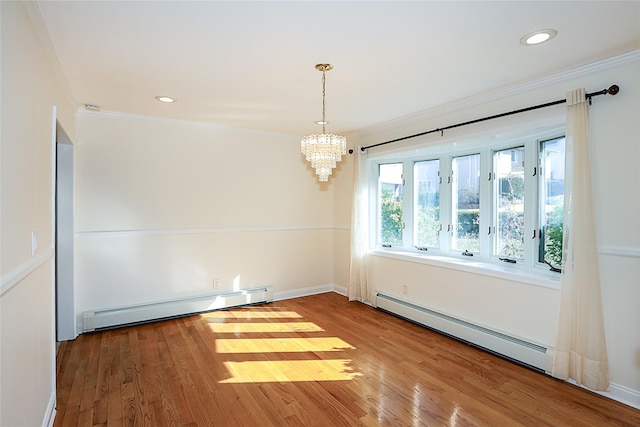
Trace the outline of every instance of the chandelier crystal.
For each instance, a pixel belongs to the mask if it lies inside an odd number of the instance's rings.
[[[315,170],[320,182],[326,182],[331,174],[336,165],[346,153],[346,138],[339,135],[325,133],[326,119],[326,72],[333,69],[332,64],[318,64],[314,67],[322,73],[322,122],[322,134],[313,134],[302,137],[301,142],[301,152]]]

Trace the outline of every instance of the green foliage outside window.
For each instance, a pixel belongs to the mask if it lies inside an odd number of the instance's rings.
[[[402,200],[394,194],[391,190],[382,187],[381,196],[381,241],[384,243],[402,243]]]
[[[556,206],[552,211],[547,214],[546,223],[546,228],[544,231],[544,257],[543,261],[548,263],[554,267],[560,267],[562,263],[563,237],[563,217],[564,211],[563,206]]]
[[[499,221],[500,227],[499,234],[501,237],[499,241],[501,247],[497,249],[499,254],[510,258],[521,259],[524,257],[524,247],[523,243],[524,227],[524,212],[517,212],[513,209],[509,209],[499,213]]]
[[[458,249],[464,249],[473,252],[479,252],[479,216],[480,214],[479,209],[462,209],[458,211],[457,220],[457,237],[455,247]]]
[[[473,252],[479,252],[479,202],[480,204],[478,189],[473,187],[458,188],[457,199],[457,222],[456,239],[454,245],[455,249],[464,249]]]
[[[499,195],[498,206],[499,211],[498,216],[498,228],[497,232],[498,238],[497,243],[499,247],[497,249],[497,254],[511,258],[520,259],[524,258],[524,209],[522,209],[524,201],[524,181],[521,175],[511,174],[511,173],[499,179],[498,184],[498,191]]]
[[[439,212],[438,207],[433,206],[421,208],[418,212],[418,216],[417,245],[424,246],[438,246],[439,232],[440,227],[439,218]]]

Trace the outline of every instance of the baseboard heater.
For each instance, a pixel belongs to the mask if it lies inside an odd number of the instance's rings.
[[[273,301],[273,290],[271,286],[265,286],[235,291],[211,293],[207,294],[164,301],[83,312],[83,333],[109,329],[171,318],[179,317],[222,309],[269,302]]]
[[[501,333],[430,309],[390,295],[378,292],[376,296],[376,307],[381,310],[421,325],[451,337],[475,346],[529,367],[544,372],[550,372],[550,359],[547,355],[547,348],[543,346]]]

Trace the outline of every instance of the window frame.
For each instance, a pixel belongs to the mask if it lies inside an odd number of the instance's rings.
[[[539,178],[533,171],[539,171],[540,143],[565,136],[565,124],[552,125],[533,127],[523,127],[509,133],[486,132],[485,136],[475,137],[471,135],[448,139],[437,145],[425,143],[403,151],[397,151],[387,154],[380,152],[368,156],[370,176],[370,194],[376,202],[369,204],[377,207],[370,211],[371,250],[421,256],[447,261],[452,259],[455,264],[464,261],[477,265],[484,264],[498,266],[501,271],[504,267],[511,271],[520,271],[544,277],[557,277],[557,273],[549,274],[549,267],[538,260],[540,243]],[[523,146],[525,159],[524,174],[525,193],[524,198],[524,238],[523,259],[517,259],[515,264],[502,262],[492,248],[496,246],[497,209],[496,205],[494,156],[497,151]],[[453,158],[480,153],[480,247],[473,257],[462,255],[461,251],[453,250],[451,232],[447,232],[447,226],[453,224],[452,217],[454,209],[452,205],[452,164]],[[414,243],[414,228],[416,224],[414,205],[417,196],[414,177],[416,162],[439,160],[441,182],[439,192],[439,219],[442,226],[440,233],[439,246],[419,250]],[[403,163],[403,244],[383,248],[378,240],[377,195],[377,172],[379,164]]]
[[[566,143],[566,135],[540,139],[538,145],[538,161],[537,170],[538,174],[537,178],[538,190],[536,195],[537,197],[537,237],[539,241],[538,252],[534,255],[538,263],[545,265],[544,261],[540,261],[540,254],[542,253],[544,244],[543,239],[547,232],[546,228],[546,224],[542,224],[546,218],[543,218],[543,191],[547,191],[543,188],[543,182],[546,171],[543,166],[542,151],[542,145],[549,142],[561,139],[565,139],[565,145]],[[543,228],[545,229],[543,234]]]

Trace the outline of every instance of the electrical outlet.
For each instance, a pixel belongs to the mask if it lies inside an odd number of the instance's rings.
[[[402,289],[403,295],[407,295],[408,293],[408,286],[409,285],[406,284],[402,285]]]
[[[219,280],[218,278],[214,278],[213,281],[213,289],[218,289],[219,284]]]

